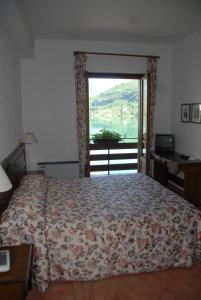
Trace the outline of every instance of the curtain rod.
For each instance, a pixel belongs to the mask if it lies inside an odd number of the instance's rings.
[[[147,57],[153,58],[160,59],[160,56],[148,55],[131,54],[129,54],[116,53],[112,53],[96,52],[90,52],[80,51],[76,51],[75,50],[74,55],[80,53],[86,54],[97,55],[103,55],[118,56],[134,57],[149,58]]]

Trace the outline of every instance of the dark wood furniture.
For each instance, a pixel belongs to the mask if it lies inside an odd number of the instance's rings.
[[[21,245],[19,246],[1,247],[0,250],[4,250],[5,249],[9,250],[10,254],[10,271],[6,272],[0,273],[0,300],[22,300],[26,298],[27,292],[31,287],[31,267],[32,245]]]
[[[34,171],[28,171],[27,170],[26,175],[43,175],[46,173],[42,170],[36,170]]]
[[[153,174],[154,179],[158,181],[165,186],[171,189],[195,205],[201,207],[201,160],[189,160],[188,156],[175,152],[172,153],[152,153],[152,157],[154,161],[154,176]],[[182,177],[178,176],[179,172],[183,175]]]
[[[6,209],[8,205],[13,192],[17,187],[18,186],[21,179],[26,173],[26,165],[25,148],[24,144],[19,144],[12,152],[1,162],[0,162],[2,166],[7,174],[13,185],[13,186],[12,190],[8,191],[9,192],[0,193],[0,215]]]

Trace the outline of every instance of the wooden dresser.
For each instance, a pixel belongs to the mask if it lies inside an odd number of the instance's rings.
[[[152,153],[152,157],[154,161],[154,170],[153,175],[154,179],[158,181],[165,186],[171,189],[186,199],[190,202],[199,207],[201,206],[201,160],[189,160],[187,156],[176,152],[171,153]],[[179,174],[184,175],[179,177]]]

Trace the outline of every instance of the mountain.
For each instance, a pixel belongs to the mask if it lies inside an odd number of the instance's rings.
[[[138,102],[138,81],[134,80],[132,80],[132,81],[118,85],[109,89],[106,91],[90,98],[89,103],[90,101],[90,108],[93,109],[110,105],[115,105],[114,101],[115,102],[124,101],[128,103],[133,102]]]
[[[122,83],[106,90],[98,95],[90,97],[89,102],[89,116],[90,136],[98,132],[102,129],[107,128],[105,129],[113,130],[119,133],[123,136],[126,136],[129,140],[138,138],[138,93],[139,89],[138,84],[138,80],[132,80],[126,83]]]

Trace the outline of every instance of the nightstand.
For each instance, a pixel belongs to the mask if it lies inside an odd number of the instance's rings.
[[[27,292],[31,287],[31,265],[32,249],[32,245],[28,245],[22,244],[24,245],[16,246],[0,247],[0,250],[8,249],[10,253],[10,271],[0,273],[0,300],[22,300],[26,298]]]
[[[37,170],[33,171],[28,171],[27,170],[26,175],[33,175],[40,174],[38,175],[43,175],[46,173],[42,170]]]

